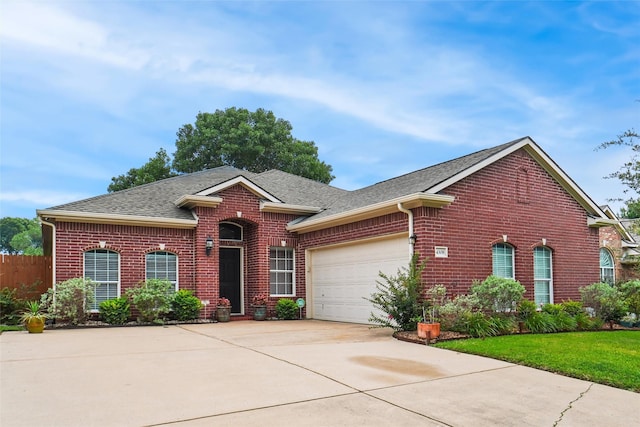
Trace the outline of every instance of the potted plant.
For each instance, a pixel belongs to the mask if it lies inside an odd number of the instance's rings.
[[[422,307],[423,315],[422,322],[418,322],[417,326],[418,336],[424,339],[428,338],[433,339],[438,338],[440,334],[439,311],[445,300],[447,291],[445,285],[436,285],[426,290],[426,298]]]
[[[220,297],[217,304],[216,317],[219,322],[227,322],[230,320],[230,316],[231,304],[230,300],[224,297]]]
[[[47,316],[41,310],[41,304],[37,301],[30,301],[26,303],[26,310],[22,314],[20,320],[25,326],[29,333],[42,333],[44,329],[46,318]]]
[[[268,294],[260,293],[262,294],[255,295],[252,299],[252,305],[254,309],[254,320],[261,321],[266,319],[267,312]]]

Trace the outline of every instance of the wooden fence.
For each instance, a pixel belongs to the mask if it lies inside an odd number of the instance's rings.
[[[52,286],[52,256],[38,256],[12,255],[0,254],[0,288],[5,288],[16,289],[19,297],[31,299],[37,298],[49,288]]]

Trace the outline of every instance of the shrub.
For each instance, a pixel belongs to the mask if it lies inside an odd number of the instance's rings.
[[[89,307],[93,306],[94,298],[95,283],[89,279],[83,278],[73,278],[56,284],[55,289],[48,289],[46,293],[42,294],[41,299],[42,306],[47,310],[48,316],[56,319],[56,321],[67,322],[74,325],[86,322],[90,312]]]
[[[450,301],[447,301],[440,309],[440,318],[442,325],[442,329],[462,332],[465,327],[464,324],[465,318],[475,312],[479,311],[480,307],[478,298],[474,295],[460,295]]]
[[[200,311],[203,305],[197,297],[193,295],[191,291],[185,289],[181,289],[176,292],[172,301],[171,305],[175,318],[180,321],[184,321],[197,319],[199,317]]]
[[[277,301],[275,307],[277,318],[287,320],[292,320],[298,318],[298,307],[294,300],[283,298]]]
[[[503,278],[492,275],[488,277],[481,283],[476,282],[472,287],[470,293],[477,296],[483,309],[488,312],[509,312],[514,311],[518,302],[522,299],[525,289],[519,282],[512,279]]]
[[[573,316],[562,310],[556,314],[552,315],[552,319],[556,327],[557,331],[572,331],[576,330],[577,326],[577,322],[574,316]]]
[[[171,303],[174,293],[173,289],[174,287],[172,283],[166,280],[156,279],[149,279],[126,291],[126,295],[130,298],[136,308],[140,313],[140,321],[145,322],[163,323],[165,315],[171,311]]]
[[[17,296],[17,290],[6,287],[0,290],[0,324],[13,325],[19,324],[20,312],[25,308],[25,302]]]
[[[548,313],[544,312],[536,312],[524,320],[524,324],[527,329],[532,333],[548,333],[557,332],[557,327],[552,315]]]
[[[580,291],[584,305],[593,309],[596,316],[600,318],[605,322],[615,322],[620,320],[627,313],[627,305],[620,290],[606,283],[596,283],[585,287],[581,287]]]
[[[121,325],[127,322],[131,314],[129,300],[125,297],[121,297],[105,301],[100,303],[100,316],[105,322],[114,325]]]
[[[622,292],[623,296],[626,300],[629,312],[635,315],[636,320],[640,319],[640,280],[635,280],[623,283],[620,287],[620,291]]]
[[[562,307],[560,304],[556,304],[546,303],[548,304],[543,304],[541,308],[541,311],[552,315],[557,315],[562,311]]]
[[[517,318],[521,321],[525,321],[537,312],[537,306],[535,302],[526,299],[522,299],[518,304],[517,309]]]
[[[584,313],[584,309],[582,303],[578,301],[566,300],[568,301],[564,301],[560,304],[561,306],[563,311],[570,315],[575,317],[581,313]]]
[[[377,291],[372,294],[370,298],[365,298],[380,312],[372,312],[368,320],[376,327],[389,327],[395,330],[409,331],[417,329],[417,324],[422,318],[423,314],[420,302],[422,289],[421,274],[425,266],[425,262],[418,264],[418,253],[412,257],[408,267],[403,267],[397,271],[396,276],[388,276],[380,271],[376,287]]]

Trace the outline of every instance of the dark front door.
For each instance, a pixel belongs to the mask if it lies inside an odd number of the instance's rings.
[[[231,302],[232,308],[230,313],[242,314],[241,297],[241,267],[240,256],[241,252],[240,248],[220,248],[219,253],[220,297],[227,297]]]

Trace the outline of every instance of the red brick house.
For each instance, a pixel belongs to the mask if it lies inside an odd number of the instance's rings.
[[[638,271],[640,259],[640,252],[638,249],[637,237],[634,232],[636,227],[634,219],[625,219],[619,220],[609,206],[603,206],[602,209],[607,216],[616,222],[612,225],[600,228],[599,232],[600,246],[600,281],[612,284],[640,278],[640,272]]]
[[[352,191],[343,190],[276,170],[257,174],[225,167],[184,175],[117,192],[38,211],[54,260],[55,282],[74,277],[90,277],[98,282],[98,301],[115,297],[144,278],[167,277],[179,288],[192,289],[201,300],[215,302],[220,295],[231,298],[235,315],[251,314],[250,297],[265,292],[271,296],[271,308],[280,297],[306,299],[305,315],[309,318],[366,323],[372,308],[365,299],[374,291],[379,270],[391,274],[407,264],[413,250],[429,259],[423,277],[428,284],[445,284],[451,294],[466,293],[474,280],[481,280],[492,274],[518,279],[526,288],[526,297],[543,303],[579,298],[578,287],[599,281],[599,227],[615,223],[532,140],[527,137]]]

